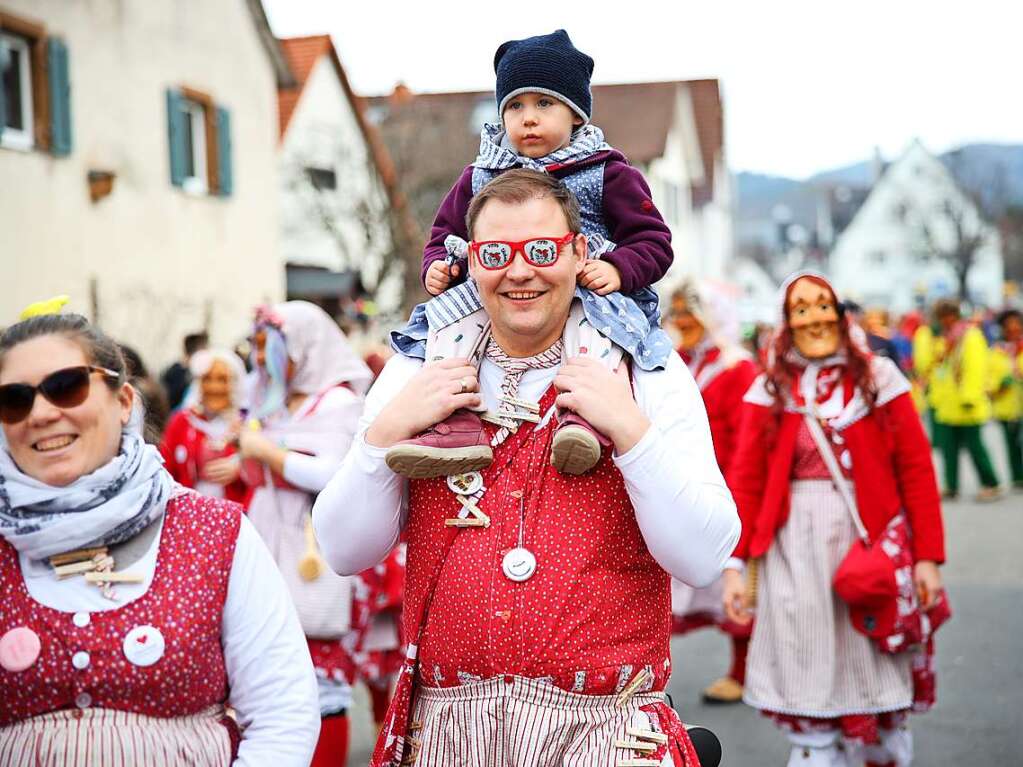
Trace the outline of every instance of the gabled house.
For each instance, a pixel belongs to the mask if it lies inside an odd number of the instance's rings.
[[[215,344],[232,344],[246,333],[254,305],[284,297],[284,277],[277,244],[277,90],[293,81],[289,68],[271,32],[259,0],[182,0],[172,3],[124,3],[117,0],[71,3],[60,0],[0,0],[0,66],[3,70],[0,145],[0,260],[7,271],[0,297],[0,325],[11,323],[25,304],[63,292],[73,297],[69,308],[92,317],[116,338],[137,348],[153,369],[178,356],[182,335],[206,328]]]
[[[848,226],[839,236],[829,256],[829,271],[839,291],[866,306],[882,306],[902,313],[943,296],[959,294],[961,273],[965,273],[965,296],[974,303],[994,307],[1002,304],[1004,266],[998,230],[987,222],[971,198],[959,186],[946,166],[918,142],[913,142],[902,156],[886,168]]]
[[[672,229],[675,258],[674,272],[722,279],[732,252],[732,192],[725,154],[722,99],[717,79],[593,86],[593,123],[603,129],[607,141],[625,154],[646,175],[654,201]],[[482,124],[498,120],[493,92],[414,93],[400,84],[390,95],[365,99],[368,121],[379,126],[409,198],[410,207],[422,229],[428,232],[438,205],[463,168],[476,157]]]
[[[406,250],[420,251],[422,242],[406,210],[391,160],[376,129],[367,124],[330,36],[326,35],[282,39],[280,43],[297,83],[278,92],[280,136],[280,250],[287,268],[289,297],[313,300],[336,316],[352,312],[354,304],[364,294],[373,293],[382,310],[394,310],[402,300],[402,269]]]

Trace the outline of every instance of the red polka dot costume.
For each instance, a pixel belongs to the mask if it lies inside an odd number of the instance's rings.
[[[649,666],[654,675],[654,689],[663,689],[669,673],[669,578],[649,553],[638,528],[624,482],[607,451],[594,471],[579,477],[563,477],[549,463],[554,428],[535,432],[527,424],[495,450],[493,465],[482,474],[486,493],[478,505],[491,519],[490,528],[471,528],[460,532],[441,571],[424,640],[419,648],[422,676],[429,686],[453,686],[461,680],[507,674],[552,678],[554,684],[569,691],[608,694],[621,687],[640,667]],[[444,519],[455,516],[460,505],[444,479],[410,482],[405,635],[416,635],[408,620],[418,612],[445,533]],[[537,574],[523,583],[512,582],[502,572],[501,557],[518,543],[521,506],[513,491],[524,491],[524,543],[538,558]],[[539,403],[543,413],[553,404],[553,389]]]
[[[407,532],[408,546],[404,620],[405,635],[418,657],[418,682],[429,693],[505,680],[509,689],[536,682],[581,697],[612,696],[645,670],[647,676],[639,691],[663,691],[670,672],[670,578],[654,560],[643,539],[623,479],[606,449],[596,468],[584,476],[563,476],[550,465],[554,420],[537,432],[527,423],[495,449],[492,466],[482,473],[485,491],[477,506],[490,518],[490,525],[459,530],[448,549],[452,529],[444,521],[457,515],[461,505],[445,479],[411,480]],[[371,763],[374,767],[395,764],[395,745],[404,735],[409,709],[409,690],[400,684]],[[662,702],[649,707],[652,722],[671,735],[678,766],[697,763],[675,714]],[[519,544],[537,557],[536,573],[522,583],[511,580],[502,572],[502,558]],[[419,723],[413,724],[409,741],[413,753],[432,736],[426,732],[417,738]],[[419,620],[434,577],[437,581],[422,634]],[[556,391],[550,387],[539,404],[541,414],[552,407]],[[565,738],[572,728],[563,726],[557,737]],[[411,666],[407,664],[402,681],[407,683]]]
[[[17,552],[7,541],[0,539],[0,635],[21,626],[37,634],[42,645],[36,661],[18,673],[0,668],[0,728],[63,709],[107,709],[165,718],[186,717],[225,702],[229,690],[221,641],[221,623],[240,522],[240,508],[235,504],[188,493],[168,501],[157,563],[150,587],[142,597],[115,609],[86,613],[68,613],[47,607],[31,599],[21,575]],[[163,652],[146,652],[146,644],[163,644]],[[224,732],[236,744],[237,731]],[[234,726],[225,719],[225,728]]]

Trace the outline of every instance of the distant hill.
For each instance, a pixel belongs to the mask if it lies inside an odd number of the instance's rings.
[[[811,230],[815,226],[821,189],[844,185],[865,190],[873,185],[877,169],[875,162],[865,161],[820,172],[804,180],[747,172],[736,172],[737,202],[737,231],[740,245],[755,242],[766,244],[776,230],[773,212],[781,206],[788,210],[791,221]],[[1023,206],[1023,144],[970,144],[942,154],[940,158],[966,189],[978,196],[987,215],[992,218],[1000,216],[1007,206]]]

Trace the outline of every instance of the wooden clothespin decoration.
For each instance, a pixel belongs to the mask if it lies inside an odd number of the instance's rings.
[[[665,733],[629,726],[625,729],[628,735],[638,739],[658,744],[666,744],[668,741],[668,737]]]
[[[658,767],[662,764],[662,760],[642,758],[627,758],[616,761],[616,767]]]
[[[517,430],[519,423],[509,417],[505,417],[506,414],[499,413],[491,411],[487,411],[479,415],[481,420],[489,422],[502,428],[505,428],[513,432]],[[508,416],[512,415],[509,412]]]
[[[499,400],[516,408],[524,410],[535,414],[539,414],[540,410],[539,404],[507,396],[502,396]]]
[[[108,552],[108,548],[104,546],[77,550],[54,555],[49,558],[50,565],[55,567],[71,563],[92,560],[95,555],[100,554],[106,555]]]
[[[652,742],[634,739],[632,740],[617,740],[615,744],[616,748],[626,749],[643,753],[651,753],[657,750],[658,745]]]
[[[98,584],[121,583],[142,583],[144,579],[143,574],[124,572],[116,572],[111,571],[107,572],[87,572],[84,577],[87,582]]]
[[[617,699],[617,705],[620,707],[626,704],[640,689],[647,681],[648,671],[645,667],[640,670],[624,688],[620,692]]]
[[[463,508],[460,512],[458,517],[445,519],[445,525],[451,527],[489,527],[491,523],[490,517],[479,508],[471,496],[458,496]]]

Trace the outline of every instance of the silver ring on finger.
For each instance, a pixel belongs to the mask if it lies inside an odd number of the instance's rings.
[[[471,380],[467,377],[463,377],[460,381],[460,393],[468,393],[471,389]]]

